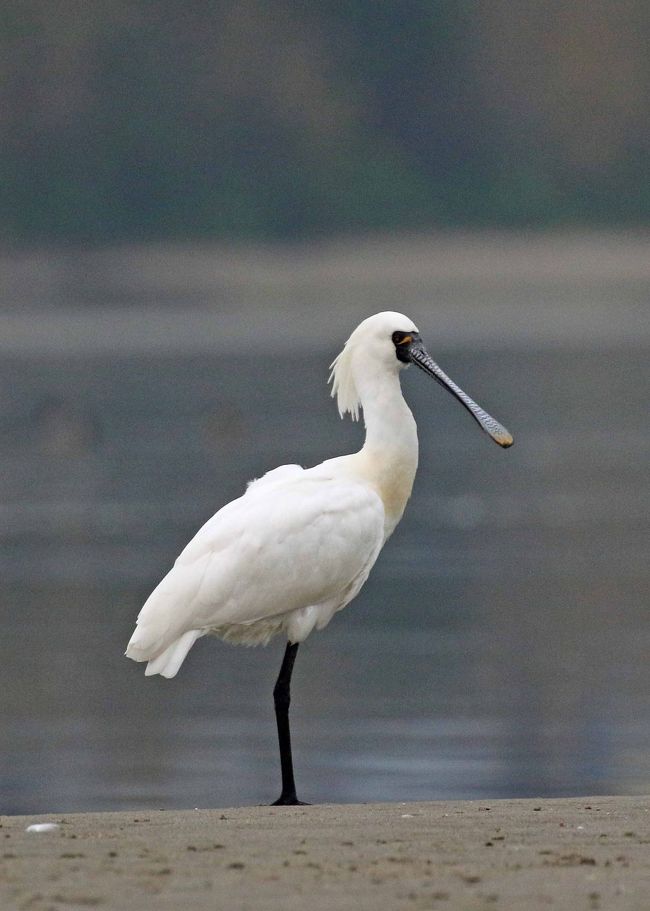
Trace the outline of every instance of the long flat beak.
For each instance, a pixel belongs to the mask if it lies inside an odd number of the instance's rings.
[[[504,448],[510,447],[514,441],[512,436],[506,428],[485,411],[459,387],[455,384],[433,360],[419,340],[414,340],[408,349],[409,360],[438,382],[452,394],[470,413],[484,431],[499,445]]]

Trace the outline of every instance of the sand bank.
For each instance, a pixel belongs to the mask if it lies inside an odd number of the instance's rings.
[[[650,905],[650,798],[600,798],[442,802],[278,808],[260,807],[212,810],[68,814],[43,817],[2,817],[0,833],[0,908],[38,911],[91,907],[124,911],[154,909],[280,909],[397,911],[401,909],[604,909],[648,909]],[[54,832],[35,834],[24,831],[30,822],[59,822]]]

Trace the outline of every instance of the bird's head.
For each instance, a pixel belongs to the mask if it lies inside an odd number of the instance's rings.
[[[416,326],[408,317],[394,311],[386,311],[374,315],[361,322],[349,337],[343,349],[331,366],[332,397],[336,396],[338,408],[342,417],[348,411],[354,420],[358,419],[361,404],[358,386],[359,371],[392,372],[396,374],[412,362],[455,396],[493,440],[505,449],[514,443],[511,434],[456,385],[433,360],[426,350]]]

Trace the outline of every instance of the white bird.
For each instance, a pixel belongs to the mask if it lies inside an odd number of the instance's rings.
[[[382,312],[365,319],[354,331],[331,366],[332,396],[336,396],[341,418],[348,412],[356,421],[362,408],[366,432],[364,446],[356,453],[329,459],[309,469],[286,464],[251,482],[243,496],[224,506],[200,529],[144,604],[125,654],[134,660],[148,662],[145,673],[174,677],[197,638],[209,634],[244,645],[266,644],[275,634],[284,634],[288,641],[274,693],[282,773],[282,793],[275,805],[299,805],[294,779],[289,726],[290,679],[298,647],[314,629],[323,629],[359,592],[384,545],[401,518],[410,495],[418,462],[418,441],[415,421],[402,395],[398,374],[412,362],[448,389],[463,404],[491,438],[504,448],[511,446],[513,437],[448,378],[426,352],[414,322],[397,312]]]

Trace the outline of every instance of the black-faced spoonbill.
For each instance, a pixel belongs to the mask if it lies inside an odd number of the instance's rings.
[[[146,673],[174,677],[195,641],[206,633],[246,645],[265,644],[276,634],[285,634],[288,642],[273,694],[281,758],[282,792],[275,805],[299,805],[294,779],[289,728],[290,681],[298,646],[315,629],[321,629],[358,594],[382,548],[400,520],[411,492],[418,461],[418,441],[415,421],[401,393],[399,373],[412,362],[450,391],[494,441],[506,449],[514,442],[509,432],[455,385],[429,356],[412,321],[397,312],[383,312],[367,318],[356,328],[333,363],[330,379],[341,417],[348,411],[356,421],[362,408],[366,431],[364,446],[356,453],[331,459],[307,470],[297,465],[282,465],[249,484],[244,495],[223,507],[198,531],[142,608],[125,654],[134,660],[148,662]]]

